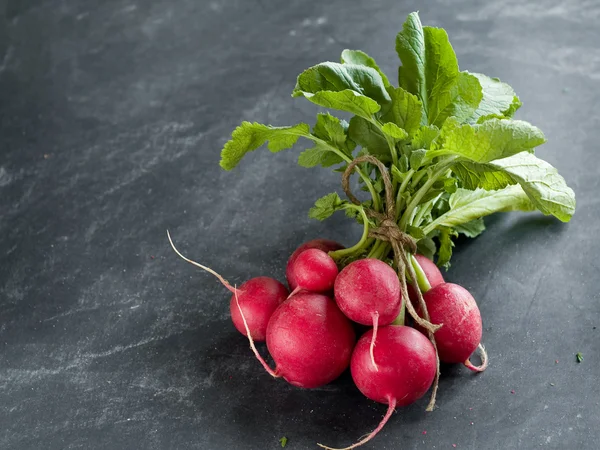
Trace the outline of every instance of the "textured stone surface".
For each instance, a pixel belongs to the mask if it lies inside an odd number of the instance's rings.
[[[447,28],[463,68],[500,77],[515,87],[525,104],[518,116],[545,129],[549,142],[538,152],[559,169],[578,195],[578,212],[569,226],[538,215],[506,215],[488,219],[489,231],[474,241],[461,241],[448,278],[467,287],[479,301],[484,319],[484,341],[491,355],[491,367],[477,378],[462,368],[446,368],[435,413],[423,413],[425,401],[399,411],[369,449],[504,448],[595,449],[600,438],[600,361],[600,297],[597,283],[600,173],[597,154],[600,129],[600,7],[597,1],[458,1],[404,2],[381,0],[365,2],[333,1],[59,0],[0,0],[0,449],[275,449],[284,434],[290,449],[312,449],[317,441],[333,445],[348,445],[376,424],[386,408],[363,399],[347,376],[323,389],[303,391],[268,378],[228,319],[228,294],[214,279],[179,260],[169,249],[164,230],[170,228],[182,251],[224,273],[233,284],[263,273],[283,279],[286,258],[302,240],[322,236],[351,244],[360,232],[341,215],[324,224],[310,221],[305,213],[315,198],[338,187],[339,179],[324,170],[304,170],[294,165],[297,152],[251,154],[233,174],[218,168],[219,150],[233,128],[244,119],[281,125],[314,119],[314,106],[289,96],[299,71],[322,60],[337,60],[343,48],[361,48],[374,56],[389,75],[396,73],[395,36],[408,12],[419,9],[424,23]],[[574,353],[582,351],[586,361],[576,365]]]

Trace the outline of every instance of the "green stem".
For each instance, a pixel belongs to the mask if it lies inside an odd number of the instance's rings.
[[[403,206],[403,202],[402,195],[406,189],[412,177],[415,172],[413,169],[410,169],[401,184],[396,197],[396,219],[397,221],[400,217]]]
[[[418,227],[420,225],[418,225],[422,219],[422,218],[425,213],[430,202],[428,202],[424,204],[417,207],[417,211],[413,220],[412,219],[411,225]]]
[[[430,233],[441,223],[442,223],[445,218],[443,214],[435,220],[430,223],[425,227],[424,226],[423,231],[426,235]]]
[[[416,275],[418,286],[422,293],[424,293],[430,290],[431,286],[424,272],[414,255],[410,255],[410,261]]]
[[[421,223],[423,219],[423,217],[427,212],[431,210],[431,206],[438,200],[441,195],[441,194],[439,195],[433,199],[418,207],[417,212],[412,222],[412,225],[418,227]]]
[[[402,298],[401,302],[399,315],[396,318],[392,323],[392,325],[404,325],[405,323],[405,316],[406,306],[405,304],[406,300]]]
[[[371,179],[362,171],[358,165],[355,168],[355,172],[361,177],[368,189],[372,198],[373,202],[373,208],[377,211],[381,211],[381,205],[380,198],[373,186]],[[347,163],[352,162],[352,159],[347,155],[338,149],[327,142],[312,135],[308,138],[326,147],[337,155],[341,158]]]
[[[392,162],[397,168],[398,166],[398,157],[395,145],[391,137],[388,136],[384,134],[389,147],[392,158]]]
[[[429,178],[413,197],[403,214],[399,225],[401,230],[405,231],[408,223],[411,219],[414,209],[418,206],[420,201],[427,193],[436,180],[445,173],[454,158],[450,156],[450,158],[439,163],[438,164],[439,167],[437,171],[433,172]]]
[[[338,260],[346,256],[351,255],[365,248],[368,240],[369,227],[369,223],[368,218],[363,208],[355,205],[348,205],[347,208],[350,209],[354,209],[360,212],[363,220],[363,233],[360,240],[353,246],[349,248],[337,250],[329,253],[329,254],[334,260]]]
[[[427,170],[425,169],[423,169],[419,171],[413,180],[411,188],[415,188],[423,177],[427,172]]]
[[[378,255],[379,250],[383,243],[383,241],[377,240],[376,242],[371,249],[368,255],[367,254],[367,258],[376,258],[377,253]]]

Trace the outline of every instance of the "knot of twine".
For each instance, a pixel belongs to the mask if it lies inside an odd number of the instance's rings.
[[[417,250],[416,239],[401,230],[396,222],[396,206],[392,183],[387,169],[383,163],[373,156],[367,155],[354,159],[347,167],[342,177],[342,186],[348,198],[356,205],[362,204],[353,194],[350,188],[350,177],[357,164],[368,163],[375,165],[381,173],[385,192],[385,213],[381,213],[372,209],[365,209],[366,216],[377,220],[377,226],[369,231],[369,236],[390,243],[394,256],[394,262],[396,266],[401,286],[402,297],[409,313],[415,322],[426,331],[436,353],[436,370],[431,399],[427,407],[427,411],[433,411],[439,382],[440,365],[438,352],[434,334],[442,325],[431,324],[427,308],[417,281],[415,270],[409,260],[407,253],[414,254]],[[406,271],[410,278],[410,282],[417,294],[419,306],[423,318],[417,313],[407,292]]]

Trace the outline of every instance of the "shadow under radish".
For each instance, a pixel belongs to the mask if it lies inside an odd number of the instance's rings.
[[[223,421],[228,423],[229,432],[234,433],[236,442],[248,443],[247,448],[254,449],[253,443],[263,442],[286,436],[289,441],[289,448],[311,448],[319,442],[334,446],[346,446],[356,441],[359,437],[375,428],[385,413],[387,406],[365,398],[354,385],[348,369],[338,379],[324,386],[313,389],[303,389],[292,386],[282,379],[274,379],[265,372],[248,347],[246,339],[238,333],[232,332],[222,336],[215,343],[215,347],[226,348],[232,351],[230,355],[209,348],[200,358],[214,368],[227,367],[227,374],[216,379],[221,400],[211,408],[218,409]],[[402,424],[417,424],[426,417],[425,409],[429,393],[414,404],[397,410],[386,428],[395,428]],[[275,367],[264,343],[259,343],[256,347],[271,367]]]

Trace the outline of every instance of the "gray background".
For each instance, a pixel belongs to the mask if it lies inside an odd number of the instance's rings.
[[[445,368],[435,413],[424,413],[425,400],[399,411],[368,449],[518,448],[595,449],[600,438],[599,335],[598,253],[599,209],[600,6],[597,1],[391,1],[350,1],[37,0],[2,0],[0,10],[0,449],[276,449],[281,435],[289,438],[288,449],[313,449],[317,441],[333,445],[348,445],[377,424],[386,407],[362,398],[347,375],[330,386],[311,391],[298,390],[266,375],[228,319],[228,293],[210,276],[179,260],[168,246],[164,231],[169,227],[183,252],[217,269],[236,284],[256,275],[271,275],[283,280],[286,257],[302,241],[323,236],[351,245],[361,232],[341,214],[324,224],[308,220],[306,212],[316,198],[339,187],[339,177],[323,169],[307,170],[294,165],[298,150],[273,155],[257,150],[232,174],[218,169],[219,151],[233,129],[242,119],[281,125],[314,120],[316,107],[290,96],[298,72],[321,61],[338,59],[343,48],[361,48],[372,55],[393,80],[398,64],[393,42],[407,14],[419,8],[423,23],[447,28],[462,68],[500,77],[516,89],[525,105],[517,115],[543,128],[549,140],[537,153],[559,168],[578,196],[578,211],[569,226],[536,214],[498,216],[487,220],[489,230],[474,241],[460,241],[448,279],[468,287],[480,304],[491,363],[487,373],[475,377],[460,367]],[[574,354],[582,351],[586,361],[577,365]]]

